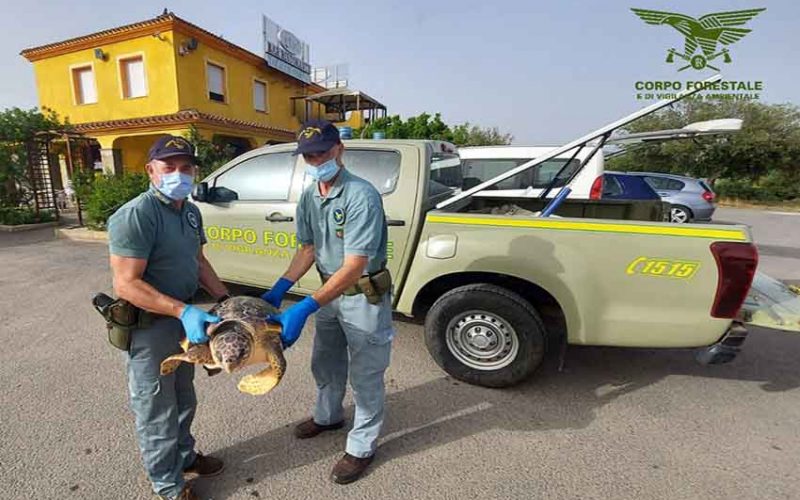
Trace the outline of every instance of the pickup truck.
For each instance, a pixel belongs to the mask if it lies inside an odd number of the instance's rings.
[[[399,314],[424,319],[426,348],[440,367],[455,378],[480,386],[503,387],[525,380],[541,363],[548,343],[565,349],[568,344],[657,348],[697,348],[698,359],[705,363],[727,362],[735,356],[747,333],[741,322],[750,319],[792,330],[800,330],[800,321],[781,313],[800,311],[798,296],[773,280],[766,295],[750,296],[746,318],[742,309],[756,271],[758,256],[749,228],[739,225],[693,224],[566,217],[538,217],[526,205],[530,198],[482,198],[469,196],[459,185],[457,151],[445,142],[415,140],[346,140],[344,163],[350,171],[372,182],[382,195],[389,228],[388,267],[393,277],[393,306]],[[292,156],[293,143],[254,149],[223,166],[198,185],[193,196],[202,214],[207,238],[206,255],[223,280],[263,288],[270,286],[284,272],[297,246],[294,218],[299,194],[309,183],[302,157]],[[309,272],[292,291],[309,295],[321,285],[317,273]]]

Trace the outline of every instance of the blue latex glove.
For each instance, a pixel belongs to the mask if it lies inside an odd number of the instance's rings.
[[[319,303],[311,297],[307,297],[300,302],[292,306],[282,313],[268,316],[267,320],[281,324],[282,328],[280,336],[284,348],[288,348],[298,339],[305,324],[309,316],[317,311],[320,307]]]
[[[221,321],[219,317],[211,314],[197,307],[187,304],[181,314],[180,318],[188,339],[193,344],[198,344],[206,342],[210,339],[206,334],[206,323],[217,323]]]
[[[294,282],[282,276],[273,286],[270,290],[261,295],[262,299],[277,308],[280,308],[281,303],[286,292],[293,286]]]

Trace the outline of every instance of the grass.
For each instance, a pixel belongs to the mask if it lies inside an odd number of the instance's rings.
[[[720,198],[718,201],[718,205],[724,207],[746,208],[798,212],[800,212],[800,200],[780,202],[764,202],[749,200],[744,200],[729,198]]]

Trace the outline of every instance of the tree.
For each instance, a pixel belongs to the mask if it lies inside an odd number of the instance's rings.
[[[237,152],[234,147],[228,143],[216,142],[206,139],[202,136],[193,124],[189,131],[185,136],[188,141],[194,145],[195,149],[195,156],[197,157],[200,170],[200,178],[204,178],[212,172],[235,157]]]
[[[481,128],[468,122],[452,127],[442,121],[440,113],[433,114],[423,113],[403,120],[399,115],[389,116],[375,120],[362,129],[354,131],[354,137],[372,137],[374,131],[382,131],[386,138],[405,139],[423,139],[442,140],[452,142],[458,146],[503,145],[510,144],[513,138],[512,134],[501,134],[497,128]]]
[[[646,170],[673,173],[708,179],[711,184],[721,178],[755,184],[768,177],[780,177],[789,182],[797,183],[800,164],[800,109],[793,105],[766,104],[753,101],[736,101],[732,100],[710,101],[692,99],[679,102],[674,106],[634,122],[627,130],[633,132],[670,128],[680,128],[692,122],[721,118],[739,118],[743,120],[742,131],[729,135],[700,138],[695,141],[672,141],[646,146],[609,161],[609,169],[641,171]]]
[[[0,112],[0,206],[15,207],[26,202],[26,195],[30,193],[30,187],[27,177],[27,151],[26,144],[38,131],[55,130],[64,130],[69,128],[69,124],[61,121],[55,112],[46,108],[42,112],[36,109],[24,110],[15,107]]]
[[[510,145],[514,137],[510,133],[502,134],[497,127],[489,128],[481,128],[475,125],[470,125],[469,122],[459,125],[453,127],[453,137],[452,142],[460,146]]]

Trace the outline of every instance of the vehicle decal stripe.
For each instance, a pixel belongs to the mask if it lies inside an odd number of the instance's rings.
[[[597,232],[670,236],[747,241],[747,236],[745,232],[739,229],[705,229],[674,226],[633,225],[623,224],[567,221],[552,219],[539,219],[525,220],[501,218],[458,216],[428,215],[426,221],[432,223],[478,225],[482,226],[509,227]]]

